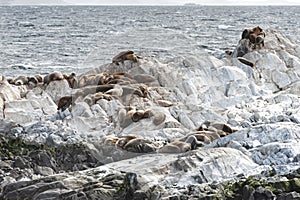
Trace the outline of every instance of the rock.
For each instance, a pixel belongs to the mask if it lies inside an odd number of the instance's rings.
[[[33,181],[21,182],[18,184],[14,184],[8,185],[4,188],[0,198],[5,200],[8,199],[12,200],[19,199],[20,196],[28,198],[46,199],[48,198],[52,199],[57,197],[61,199],[73,198],[96,199],[132,199],[134,191],[136,190],[137,182],[137,176],[133,173],[122,173],[113,171],[106,168],[98,170],[90,170],[88,173],[84,174],[78,172],[72,175],[65,174],[53,176],[51,177]],[[98,174],[98,178],[94,177],[94,174]]]
[[[250,175],[251,173],[255,173],[255,167],[258,171],[258,165],[253,162],[250,158],[238,151],[230,148],[217,148],[215,149],[203,149],[196,151],[188,152],[179,156],[172,154],[158,154],[141,156],[127,160],[116,162],[106,165],[108,167],[113,168],[118,170],[133,171],[148,178],[150,182],[157,183],[159,182],[162,185],[185,185],[201,183],[206,183],[214,181],[220,181],[234,176],[238,174]],[[157,174],[165,174],[162,179]],[[231,166],[228,168],[223,166]],[[150,167],[144,167],[146,166],[152,166]]]
[[[0,95],[2,99],[3,100],[7,102],[14,100],[20,99],[21,97],[20,93],[17,88],[11,85],[6,81],[1,81],[0,88]]]
[[[1,97],[0,99],[0,119],[3,119],[4,117],[4,112],[3,114],[5,102],[4,101]]]
[[[41,94],[34,94],[31,90],[26,96],[27,98],[31,103],[35,110],[36,109],[41,109],[45,115],[52,115],[56,113],[57,111],[57,106],[52,99],[46,92],[42,92]]]
[[[173,105],[173,103],[169,101],[165,100],[158,100],[157,102],[160,106],[165,107],[169,107]]]
[[[66,96],[70,94],[71,94],[71,88],[70,88],[67,80],[63,79],[64,80],[54,81],[50,82],[46,88],[45,91],[52,99],[54,102],[58,102],[58,101],[61,97]]]
[[[49,176],[54,174],[54,172],[52,168],[43,166],[36,166],[35,171],[35,173],[43,176]]]
[[[88,117],[92,117],[93,115],[88,104],[84,102],[78,102],[77,104],[76,102],[74,106],[72,106],[72,111],[71,113],[73,117],[77,117],[80,116],[88,118]]]

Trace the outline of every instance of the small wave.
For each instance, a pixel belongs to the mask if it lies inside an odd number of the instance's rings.
[[[35,25],[33,23],[29,22],[20,22],[19,21],[18,26],[23,27],[34,27]]]
[[[232,27],[234,26],[228,25],[218,25],[218,29],[224,29],[222,30],[227,29]]]
[[[11,65],[7,68],[18,70],[29,70],[35,68],[34,66],[25,64],[13,64],[15,65]]]

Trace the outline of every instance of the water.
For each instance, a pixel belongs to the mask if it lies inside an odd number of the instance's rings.
[[[157,56],[161,57],[187,55],[198,55],[207,54],[222,57],[225,49],[234,49],[244,28],[253,27],[259,25],[263,28],[277,29],[289,36],[298,44],[300,40],[300,7],[273,7],[269,6],[255,7],[235,7],[227,6],[223,7],[181,6],[94,6],[1,6],[0,11],[0,73],[6,75],[31,74],[45,74],[56,70],[66,72],[82,72],[89,68],[94,67],[110,62],[112,57],[121,51],[130,49],[138,53],[144,53],[149,56]]]

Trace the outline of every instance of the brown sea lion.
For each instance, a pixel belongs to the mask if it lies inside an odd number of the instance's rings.
[[[14,84],[19,86],[20,85],[27,85],[28,83],[28,77],[21,75],[22,76],[17,76],[19,77],[15,78],[13,82]]]
[[[253,29],[244,29],[244,31],[242,33],[242,37],[240,38],[245,39],[249,39],[250,38],[250,34],[253,34],[254,33]]]
[[[31,77],[28,77],[28,86],[32,88],[36,86],[38,86],[36,85],[40,82],[39,81],[35,76]]]
[[[78,87],[78,81],[76,77],[76,73],[72,72],[74,73],[69,74],[71,75],[63,74],[64,80],[65,78],[68,82],[70,88],[74,89]]]
[[[260,47],[258,48],[264,47],[264,42],[265,34],[266,33],[263,32],[259,33],[255,39],[255,41],[254,48]]]
[[[59,110],[63,111],[70,107],[75,100],[73,96],[65,96],[61,98],[60,98],[57,104],[58,108],[57,106],[57,110]]]
[[[113,85],[99,85],[95,86],[85,86],[87,87],[77,89],[76,92],[71,95],[62,97],[58,102],[58,110],[63,109],[61,110],[65,110],[67,108],[80,97],[84,100],[86,96],[90,95],[94,95],[89,100],[85,100],[89,102],[90,102],[91,105],[96,101],[100,99],[104,99],[111,100],[111,96],[103,93],[113,88],[115,86]]]
[[[154,125],[158,125],[162,124],[165,120],[166,119],[166,115],[165,114],[160,112],[156,112],[154,115],[153,122]]]
[[[43,78],[40,74],[36,74],[34,77],[38,80],[38,83],[42,83],[43,82]]]
[[[225,50],[225,54],[229,55],[230,57],[233,53],[233,51],[232,50]]]
[[[149,118],[155,115],[155,111],[154,111],[151,109],[147,109],[144,111],[144,115],[143,118]]]
[[[261,27],[257,26],[252,29],[245,29],[242,34],[242,39],[249,39],[252,44],[254,44],[253,48],[256,49],[258,47],[264,46],[264,43],[265,33]]]
[[[125,150],[137,153],[147,153],[154,152],[156,151],[155,147],[151,144],[151,142],[146,140],[142,138],[135,138],[130,140],[122,147],[125,149]]]
[[[14,79],[11,77],[7,77],[5,78],[9,84],[14,84]]]
[[[164,146],[157,151],[160,153],[183,153],[191,150],[192,148],[191,149],[191,144],[186,142],[178,141],[174,141],[176,142],[172,142]]]
[[[122,148],[131,140],[136,139],[141,137],[134,135],[123,135],[125,136],[121,136],[121,138],[116,142],[116,146]]]
[[[85,102],[89,105],[91,106],[95,104],[98,100],[102,99],[106,99],[108,101],[112,100],[112,99],[111,95],[105,94],[101,92],[97,92],[99,93],[91,94],[87,95],[83,100]]]
[[[48,85],[49,83],[53,81],[62,80],[64,79],[63,75],[59,72],[55,72],[51,73],[45,76],[44,79],[44,84]]]
[[[120,138],[110,135],[109,136],[105,136],[103,139],[103,143],[107,145],[115,145],[116,143],[119,139]]]
[[[81,88],[86,86],[95,85],[99,85],[101,75],[99,74],[93,74],[91,75],[85,75],[80,77],[78,81],[78,88]]]
[[[138,62],[137,56],[135,56],[133,51],[127,50],[129,51],[123,51],[121,52],[112,59],[112,63],[116,63],[114,64],[119,65],[120,61],[122,63],[124,63],[125,60],[130,60],[134,62]]]
[[[133,122],[137,122],[141,120],[142,118],[143,120],[144,114],[144,110],[136,110],[138,111],[134,112],[131,118]]]

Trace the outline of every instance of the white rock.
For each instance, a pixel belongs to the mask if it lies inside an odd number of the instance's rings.
[[[8,102],[13,100],[20,99],[21,97],[19,90],[15,87],[10,84],[6,81],[1,81],[0,88],[0,96],[4,101]]]
[[[3,119],[4,117],[4,112],[3,114],[5,102],[4,101],[1,97],[0,99],[0,119]]]
[[[86,117],[88,118],[93,116],[93,114],[88,104],[84,102],[79,102],[75,103],[72,107],[72,111],[71,112],[73,117],[77,117],[79,116]]]
[[[50,82],[48,86],[46,87],[45,92],[47,92],[50,97],[51,97],[54,102],[58,102],[58,101],[61,97],[66,96],[70,94],[72,89],[70,88],[68,83],[67,80],[63,79],[64,80],[54,81]]]
[[[119,170],[128,171],[133,171],[142,177],[146,177],[149,181],[148,183],[155,185],[159,183],[161,185],[185,185],[192,184],[217,182],[234,177],[239,174],[249,175],[259,173],[262,169],[248,157],[237,150],[229,148],[213,148],[211,149],[203,149],[196,151],[186,153],[184,156],[171,154],[158,154],[146,155],[105,165],[107,167]]]

